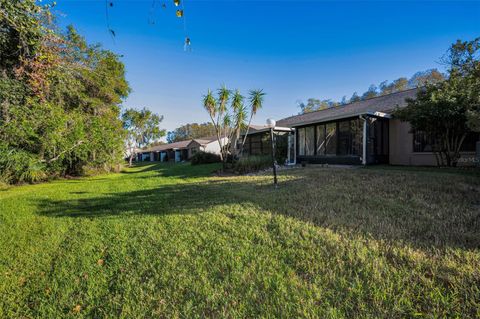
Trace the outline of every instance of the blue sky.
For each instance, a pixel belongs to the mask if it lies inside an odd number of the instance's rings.
[[[140,1],[112,0],[114,6],[109,8],[109,25],[117,33],[113,40],[106,25],[105,0],[57,0],[58,21],[61,25],[74,24],[89,42],[98,43],[122,56],[127,69],[127,78],[133,90],[124,105],[130,107],[147,107],[165,116],[162,127],[171,130],[182,124],[208,121],[208,116],[202,108],[201,99],[208,89],[215,89],[224,84],[248,94],[249,89],[262,88],[267,94],[264,106],[253,122],[260,124],[270,117],[278,119],[298,113],[297,101],[311,97],[341,99],[345,94],[348,98],[354,92],[362,93],[372,84],[411,75],[417,71],[443,67],[437,63],[450,44],[457,39],[471,39],[480,36],[480,1],[282,1],[184,0],[186,28],[182,19],[176,18],[173,0],[156,0]],[[186,35],[192,39],[191,52],[185,52],[183,43]],[[168,8],[161,8],[164,2]]]

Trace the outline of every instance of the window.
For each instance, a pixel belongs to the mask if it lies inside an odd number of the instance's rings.
[[[301,128],[299,129],[298,130],[298,155],[305,155],[305,128]]]
[[[271,139],[270,132],[266,133],[263,133],[261,136],[262,150],[262,155],[267,155],[271,154],[271,150],[272,148],[271,143]],[[275,137],[275,134],[274,135]]]
[[[439,148],[439,141],[433,137],[433,136],[422,131],[414,131],[413,136],[413,152],[434,152],[435,148]],[[479,133],[469,132],[466,136],[460,148],[461,152],[475,152],[476,148],[476,143],[479,139]]]
[[[316,154],[319,155],[325,155],[325,125],[319,125],[316,127],[317,131],[317,146]]]
[[[325,143],[326,151],[326,155],[336,155],[337,145],[337,144],[336,123],[328,123],[330,124],[326,124],[326,136]]]
[[[476,142],[480,140],[480,135],[479,133],[469,132],[465,138],[463,142],[461,147],[461,151],[466,152],[475,152],[476,150]]]
[[[372,139],[371,139],[374,144],[374,153],[372,154],[379,155],[388,155],[388,139],[389,135],[388,130],[388,121],[380,119],[375,119],[370,128],[373,134]]]
[[[352,139],[352,154],[355,155],[362,156],[363,154],[363,121],[359,119],[355,119],[350,122],[351,127]]]
[[[315,135],[314,137],[315,132],[315,128],[314,126],[310,126],[305,129],[305,155],[311,156],[314,155],[315,145],[315,139],[314,141]]]
[[[303,156],[313,156],[315,153],[315,129],[314,125],[309,127],[303,128],[299,128],[298,131],[298,155]]]
[[[251,148],[250,149],[251,155],[261,155],[262,152],[261,137],[260,135],[254,135],[250,136],[250,144]]]
[[[426,133],[422,131],[415,131],[413,135],[413,151],[416,152],[433,152],[435,144],[435,140],[431,135]]]
[[[351,154],[351,136],[350,125],[350,121],[343,121],[338,123],[338,155],[347,155]]]

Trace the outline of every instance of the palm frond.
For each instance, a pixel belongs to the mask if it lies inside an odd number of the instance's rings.
[[[236,113],[244,106],[244,96],[240,94],[239,90],[236,90],[232,98],[231,105],[232,110]]]
[[[226,106],[230,98],[231,92],[224,84],[218,91],[218,101],[219,113],[223,113],[226,112]]]
[[[255,115],[258,110],[262,108],[265,94],[262,89],[258,89],[256,90],[251,90],[249,93],[249,99],[251,110],[252,115]]]
[[[214,118],[216,114],[217,110],[217,101],[213,95],[213,94],[211,90],[208,90],[207,94],[203,96],[203,105],[204,107],[212,118]]]

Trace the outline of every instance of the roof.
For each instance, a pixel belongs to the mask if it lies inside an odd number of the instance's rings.
[[[257,133],[270,131],[270,127],[269,127],[266,125],[253,125],[253,124],[249,126],[248,135],[249,133],[249,135]],[[276,131],[290,132],[292,128],[279,126],[276,125],[274,129]],[[242,131],[241,135],[245,135],[246,131]]]
[[[269,128],[266,124],[264,125],[257,125],[251,124],[249,127],[249,133],[256,133],[258,131],[263,131],[269,129]]]
[[[187,148],[188,144],[193,140],[184,140],[186,141],[181,141],[172,143],[164,144],[151,147],[144,150],[142,151],[144,152],[148,152],[163,151],[171,149],[178,149]]]
[[[217,138],[215,137],[204,137],[206,138],[192,139],[177,142],[159,145],[150,147],[143,150],[139,151],[140,153],[151,152],[155,152],[164,151],[172,149],[184,149],[188,148],[191,143],[195,142],[203,146],[208,144],[217,140]]]
[[[389,113],[397,107],[405,107],[407,104],[406,99],[415,99],[418,89],[417,88],[407,90],[376,97],[339,106],[289,117],[277,121],[277,125],[287,127],[293,127],[320,122],[325,122],[342,118],[354,117],[360,115],[378,112]]]
[[[203,146],[213,142],[217,141],[217,137],[204,137],[195,139],[191,140],[194,141]]]

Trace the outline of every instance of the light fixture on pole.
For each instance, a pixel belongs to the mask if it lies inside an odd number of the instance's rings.
[[[276,125],[276,121],[272,119],[267,119],[266,124],[267,122],[267,127],[270,128],[271,145],[272,149],[272,163],[274,178],[274,185],[276,189],[277,187],[277,174],[276,169],[275,150],[275,146],[274,129]]]

